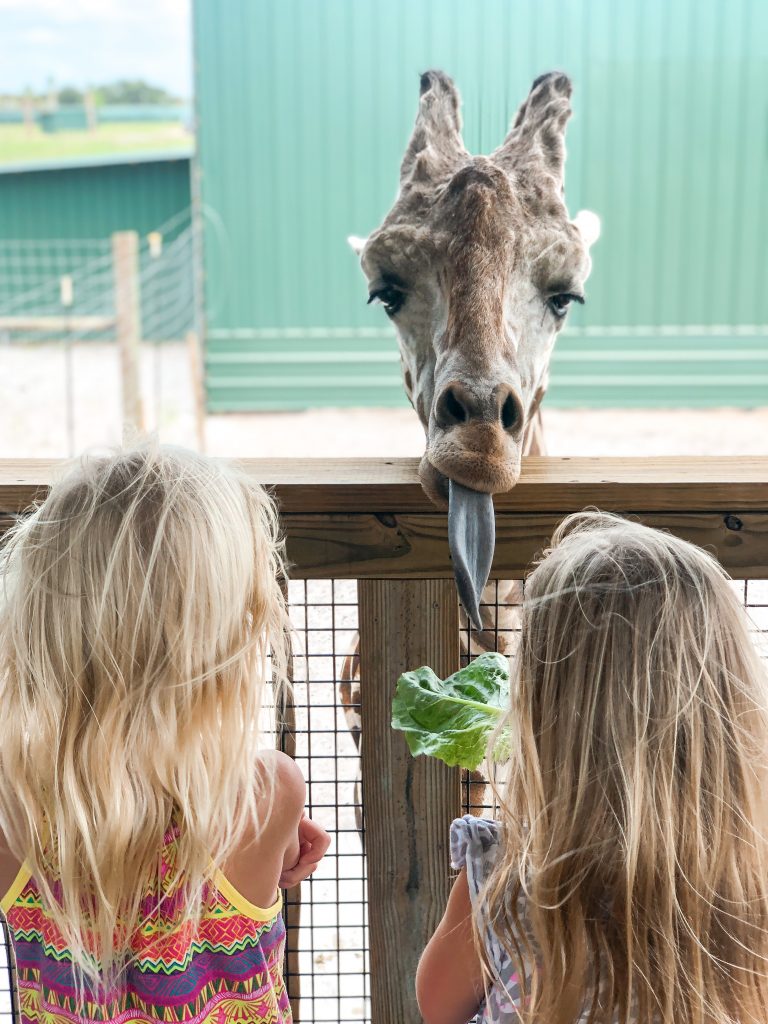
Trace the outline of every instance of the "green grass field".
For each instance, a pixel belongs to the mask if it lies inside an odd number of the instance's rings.
[[[100,125],[93,131],[64,131],[46,134],[36,125],[31,128],[17,124],[0,124],[0,165],[85,157],[96,157],[117,154],[191,148],[194,139],[179,122],[126,122]]]

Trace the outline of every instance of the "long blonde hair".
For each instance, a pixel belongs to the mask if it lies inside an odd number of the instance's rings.
[[[499,792],[504,835],[503,854],[487,885],[485,907],[492,925],[526,984],[518,1013],[525,1024],[572,1024],[583,1012],[588,1020],[672,1024],[727,1024],[766,1020],[768,1001],[768,855],[766,824],[768,736],[768,679],[733,587],[719,564],[701,549],[665,533],[600,512],[570,516],[555,533],[551,548],[526,582],[513,700],[502,727],[511,731],[513,752]],[[498,984],[490,961],[485,968]]]
[[[167,895],[183,885],[186,917],[198,915],[203,887],[257,817],[257,800],[271,781],[259,764],[259,722],[268,662],[279,686],[285,678],[287,623],[282,591],[282,548],[274,506],[264,491],[233,467],[183,450],[147,444],[103,457],[87,456],[52,489],[43,504],[12,529],[0,557],[0,822],[14,855],[26,860],[82,977],[100,985],[119,972],[139,924],[142,900],[148,892]],[[167,831],[178,827],[174,878],[159,880],[160,856]]]

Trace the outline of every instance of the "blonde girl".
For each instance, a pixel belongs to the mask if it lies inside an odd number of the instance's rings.
[[[454,865],[461,868],[444,918],[424,952],[416,987],[425,1024],[464,1024],[477,1013],[479,1022],[670,1024],[751,1024],[768,1020],[768,857],[767,832],[768,682],[742,607],[724,571],[705,551],[672,536],[605,514],[585,513],[568,518],[555,533],[552,549],[527,580],[512,700],[503,728],[510,731],[513,751],[499,794],[501,821],[459,820],[451,830]]]
[[[264,491],[232,467],[188,452],[149,445],[103,457],[87,457],[60,482],[36,511],[13,528],[3,547],[0,579],[0,890],[17,962],[22,1023],[70,1024],[74,1021],[288,1022],[292,1017],[282,978],[284,931],[278,890],[309,875],[327,848],[328,835],[303,816],[304,781],[291,760],[260,748],[259,725],[268,667],[281,688],[285,678],[287,623],[280,583],[284,571],[275,509]]]

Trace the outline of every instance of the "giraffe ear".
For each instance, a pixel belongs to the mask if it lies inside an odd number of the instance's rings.
[[[572,223],[577,227],[587,250],[598,240],[601,230],[601,225],[599,217],[593,212],[588,210],[581,210],[577,214]]]
[[[355,254],[359,257],[367,242],[367,238],[354,235],[347,236],[347,241]]]

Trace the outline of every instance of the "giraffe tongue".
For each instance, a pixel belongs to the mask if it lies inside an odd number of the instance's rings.
[[[449,544],[460,601],[472,625],[479,630],[483,628],[479,608],[481,595],[489,576],[495,545],[495,520],[492,496],[487,493],[474,491],[449,479],[449,501],[448,524]]]

